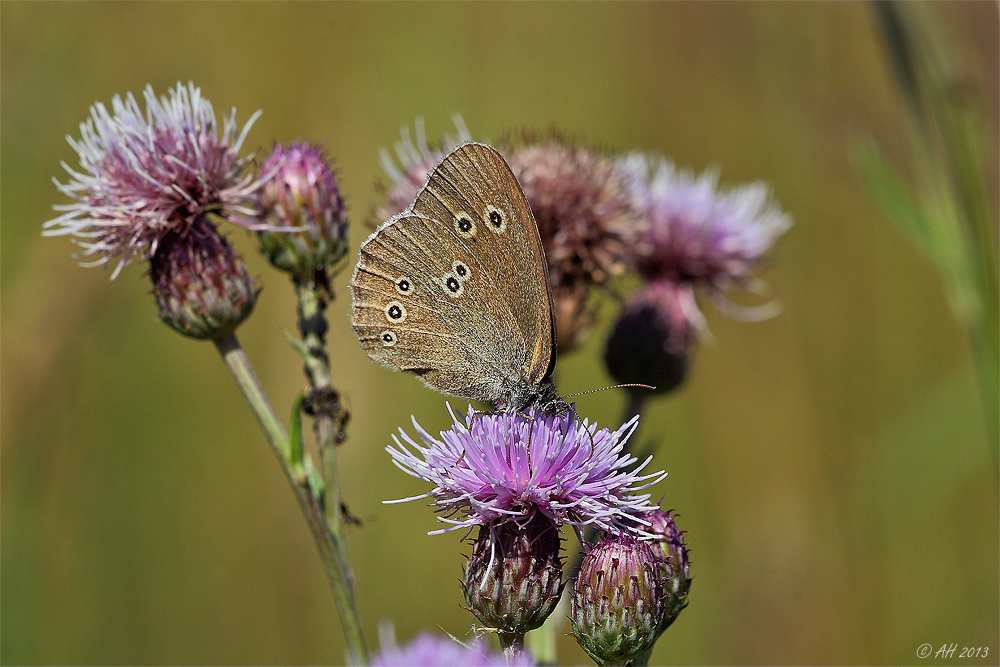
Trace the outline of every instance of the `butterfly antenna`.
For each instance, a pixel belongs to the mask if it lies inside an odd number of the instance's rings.
[[[560,398],[565,399],[598,392],[610,389],[633,387],[643,388],[655,391],[656,387],[644,384],[620,384],[602,388],[568,395]],[[588,434],[590,441],[590,453],[588,457],[588,462],[595,452],[595,445],[592,432],[588,429]],[[576,416],[576,421],[579,422],[579,415]]]
[[[564,399],[575,397],[598,392],[610,389],[633,387],[643,388],[651,390],[655,390],[657,387],[644,384],[620,384],[601,388],[567,395],[562,397]]]

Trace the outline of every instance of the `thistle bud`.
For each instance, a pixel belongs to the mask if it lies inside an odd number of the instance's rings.
[[[464,596],[470,610],[482,623],[504,635],[520,636],[532,629],[540,627],[556,606],[563,588],[559,535],[555,524],[543,514],[538,513],[523,527],[512,521],[481,527],[465,569],[462,585]]]
[[[277,269],[290,273],[295,279],[309,279],[319,270],[330,269],[345,255],[348,245],[348,224],[347,215],[335,175],[319,147],[303,143],[294,143],[287,146],[276,144],[272,153],[263,163],[261,169],[264,174],[275,174],[257,193],[257,203],[262,223],[273,228],[292,228],[296,231],[278,231],[269,229],[258,232],[262,253]]]
[[[647,284],[630,299],[618,320],[607,343],[604,360],[609,373],[620,383],[639,383],[655,387],[655,393],[665,393],[679,386],[687,375],[690,357],[696,338],[696,324],[701,320],[691,318],[699,315],[690,286],[664,279]]]
[[[672,511],[655,510],[644,515],[645,519],[651,522],[648,532],[658,535],[660,539],[652,544],[654,554],[660,563],[660,568],[663,579],[665,609],[659,632],[663,632],[677,617],[683,608],[687,606],[687,598],[691,583],[689,554],[681,531],[677,529]]]
[[[629,536],[604,536],[584,557],[575,581],[571,602],[572,633],[588,655],[600,664],[623,665],[639,656],[651,648],[659,634],[664,609],[662,579],[658,562],[650,545]]]
[[[252,312],[259,289],[240,256],[210,222],[201,219],[181,231],[166,233],[150,260],[150,275],[153,285],[153,294],[159,309],[158,318],[180,333],[198,339],[220,339],[232,333]]]

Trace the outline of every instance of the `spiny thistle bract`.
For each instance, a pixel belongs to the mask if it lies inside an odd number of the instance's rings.
[[[586,553],[573,585],[571,600],[572,633],[586,653],[600,664],[624,665],[650,649],[659,635],[665,604],[662,575],[651,546],[628,535],[605,536]]]
[[[201,220],[190,226],[165,234],[156,252],[150,259],[150,275],[160,320],[178,332],[197,339],[219,339],[232,333],[252,312],[260,289],[251,277],[244,262],[228,242],[211,223]]]
[[[515,521],[481,526],[465,568],[462,583],[463,594],[470,610],[485,626],[503,634],[518,636],[541,626],[554,609],[562,591],[562,575],[561,542],[557,527],[548,517],[538,513],[522,525]]]

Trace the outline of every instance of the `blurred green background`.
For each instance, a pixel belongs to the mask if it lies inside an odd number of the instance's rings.
[[[365,237],[381,174],[377,152],[422,114],[432,138],[452,129],[450,115],[460,111],[475,138],[498,139],[506,129],[551,127],[615,149],[659,150],[695,170],[718,164],[724,185],[766,179],[796,224],[771,253],[766,277],[784,306],[781,316],[760,324],[735,322],[704,305],[715,340],[699,349],[689,383],[676,394],[652,402],[638,438],[662,440],[654,465],[671,473],[654,491],[679,512],[694,557],[691,605],[655,647],[655,664],[910,664],[920,643],[990,647],[986,660],[934,660],[935,664],[996,664],[998,645],[998,493],[966,338],[950,312],[937,273],[886,220],[850,167],[846,148],[861,136],[872,135],[895,161],[907,160],[902,105],[868,7],[860,3],[493,4],[1,3],[0,8],[2,287],[1,661],[5,664],[342,664],[344,648],[334,606],[309,532],[276,462],[212,346],[182,338],[157,322],[141,265],[109,283],[107,271],[78,268],[67,239],[42,239],[39,227],[64,200],[49,180],[77,158],[67,142],[94,103],[152,84],[158,94],[193,79],[220,113],[236,105],[240,123],[262,108],[246,147],[268,149],[272,141],[323,140],[334,157],[352,214],[353,248]],[[422,502],[385,507],[380,501],[421,493],[427,486],[395,470],[383,448],[412,413],[433,433],[449,423],[443,400],[414,379],[370,364],[352,336],[344,270],[330,311],[331,364],[353,416],[342,452],[344,499],[365,524],[349,533],[359,604],[372,646],[380,620],[393,620],[401,640],[438,625],[462,637],[473,620],[461,607],[459,535],[425,536],[438,525]],[[303,383],[300,361],[282,336],[295,328],[293,295],[285,280],[255,256],[253,239],[236,229],[230,235],[267,286],[240,336],[281,415]],[[981,85],[994,205],[997,179],[998,13],[996,2],[924,5],[963,70]],[[560,390],[567,394],[610,384],[598,358],[613,314],[610,308],[584,348],[559,360]],[[578,398],[581,413],[613,426],[625,399],[614,390]],[[590,664],[570,636],[560,638],[562,664]]]

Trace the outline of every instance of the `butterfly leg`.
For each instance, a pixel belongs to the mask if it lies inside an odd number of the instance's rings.
[[[493,410],[477,410],[479,409],[473,411],[472,419],[469,425],[470,428],[480,417],[485,416],[491,416],[501,414],[500,412]]]

